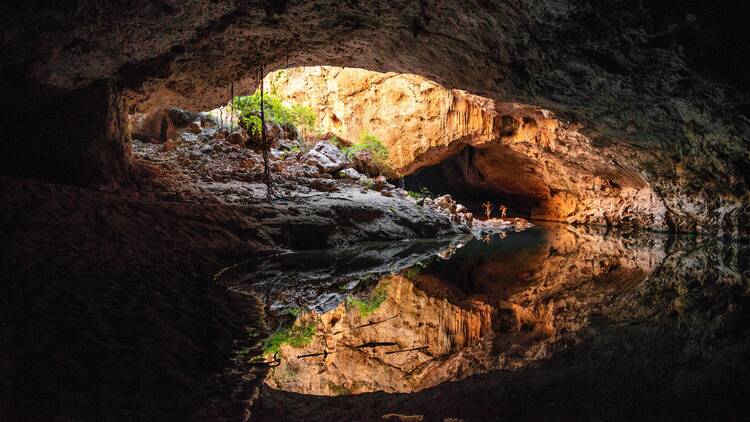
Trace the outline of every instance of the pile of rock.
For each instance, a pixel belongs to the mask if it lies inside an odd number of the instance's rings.
[[[174,130],[168,132],[170,137],[165,141],[150,137],[142,142],[134,139],[133,144],[135,155],[153,165],[157,164],[170,168],[169,172],[174,173],[175,184],[186,188],[193,185],[189,197],[195,197],[194,192],[208,191],[215,196],[223,196],[221,189],[230,191],[234,203],[237,188],[235,181],[247,183],[262,183],[263,159],[258,137],[250,134],[244,128],[238,127],[228,130],[200,114],[174,110],[159,115],[170,117],[166,120]],[[353,162],[339,148],[336,140],[319,138],[311,149],[294,131],[288,131],[272,122],[267,122],[267,134],[269,142],[269,162],[272,174],[281,192],[287,195],[308,193],[312,190],[324,192],[336,192],[347,186],[359,188],[362,192],[375,191],[386,197],[407,197],[407,192],[392,185],[382,176],[371,177],[356,170]],[[170,167],[170,162],[178,165]],[[185,183],[193,178],[193,183]]]
[[[431,198],[425,198],[423,201],[423,206],[434,210],[448,217],[452,224],[461,231],[467,232],[471,232],[474,221],[473,214],[464,206],[458,203],[449,195],[444,195],[433,199]]]
[[[520,232],[534,226],[533,224],[522,218],[515,218],[512,220],[506,220],[494,218],[482,221],[478,220],[473,223],[472,232],[476,238],[481,238],[488,235],[510,231]]]

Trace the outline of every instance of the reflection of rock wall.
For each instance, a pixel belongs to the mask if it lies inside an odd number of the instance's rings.
[[[342,304],[330,312],[304,316],[304,320],[316,319],[317,323],[316,339],[305,347],[282,346],[281,363],[270,375],[267,382],[274,388],[316,395],[335,395],[373,391],[408,392],[495,369],[520,369],[533,365],[590,334],[590,325],[597,319],[626,320],[651,312],[647,301],[643,310],[642,297],[653,281],[651,276],[665,258],[665,238],[607,236],[597,229],[552,227],[541,245],[502,260],[484,255],[475,261],[457,254],[452,260],[466,260],[464,267],[441,267],[449,263],[440,261],[411,278],[395,275],[382,278],[380,286],[387,286],[388,299],[368,318]],[[327,356],[297,357],[329,351]],[[381,343],[376,347],[356,348],[367,343]],[[393,354],[403,349],[426,348]],[[659,303],[659,311],[670,307]]]
[[[427,376],[436,382],[455,377],[455,372],[437,376],[431,373],[435,366],[434,361],[459,351],[492,332],[492,306],[479,302],[469,302],[463,307],[452,304],[445,299],[432,297],[417,288],[406,278],[399,276],[389,276],[381,280],[379,286],[387,289],[388,297],[378,309],[367,317],[361,316],[355,308],[348,309],[343,303],[333,310],[319,316],[315,338],[309,345],[301,348],[284,345],[281,350],[281,365],[272,371],[267,381],[272,387],[314,394],[331,395],[372,391],[413,391],[424,387],[423,379]],[[319,356],[298,359],[300,355],[326,352],[335,352],[325,357]],[[371,342],[398,344],[360,348],[356,347]],[[425,348],[396,354],[391,352],[407,349]]]
[[[303,316],[303,320],[317,320],[315,341],[304,347],[282,346],[282,362],[266,380],[273,388],[317,395],[335,395],[373,391],[402,392],[416,391],[442,383],[497,369],[522,369],[536,366],[562,350],[601,338],[604,344],[617,343],[618,333],[625,329],[666,329],[699,339],[746,331],[739,309],[748,305],[746,246],[722,244],[714,239],[692,240],[649,235],[618,236],[595,228],[549,226],[542,242],[509,255],[478,254],[473,250],[460,249],[450,261],[437,261],[418,274],[408,272],[383,278],[379,286],[387,286],[388,297],[375,312],[365,318],[343,304],[328,313]],[[720,356],[704,356],[701,348],[687,347],[681,353],[686,358],[700,358],[719,363]],[[596,352],[614,357],[623,351],[608,345]],[[302,358],[298,355],[326,352],[330,355]],[[731,354],[735,345],[723,340]],[[356,348],[369,343],[381,346]],[[394,353],[400,350],[421,348],[425,349]]]

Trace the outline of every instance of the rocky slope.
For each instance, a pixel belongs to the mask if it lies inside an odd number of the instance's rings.
[[[241,129],[232,134],[207,122],[203,128],[197,121],[192,131],[184,128],[175,129],[176,136],[162,144],[133,141],[135,162],[141,174],[136,194],[172,201],[227,204],[241,207],[244,212],[262,222],[263,229],[279,247],[295,249],[320,249],[361,241],[381,241],[452,236],[469,230],[450,220],[450,215],[419,205],[402,189],[398,189],[381,177],[372,178],[354,171],[339,149],[324,140],[308,145],[297,139],[288,139],[276,128],[269,160],[277,196],[271,204],[265,199],[266,189],[263,179],[263,160],[261,154],[252,149],[232,143],[235,137],[246,140],[247,136]]]

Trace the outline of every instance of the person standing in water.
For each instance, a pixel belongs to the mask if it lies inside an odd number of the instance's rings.
[[[486,218],[489,220],[491,215],[492,209],[492,205],[490,201],[487,201],[483,204],[482,205],[485,211]]]
[[[506,206],[501,204],[500,206],[501,218],[503,220],[507,219],[506,218],[507,208]]]

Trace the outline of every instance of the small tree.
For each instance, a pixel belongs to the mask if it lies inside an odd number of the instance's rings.
[[[380,140],[376,136],[365,130],[364,129],[361,133],[358,141],[350,147],[344,148],[343,152],[350,159],[355,158],[359,152],[365,152],[369,153],[372,163],[378,170],[382,174],[392,174],[393,172],[388,161],[389,157],[389,153],[387,149]]]
[[[264,112],[266,119],[282,126],[290,124],[296,128],[308,131],[314,130],[317,120],[317,116],[312,109],[308,106],[297,104],[286,105],[281,98],[272,94],[266,93],[261,94],[261,90],[257,90],[252,95],[246,96],[235,97],[231,103],[237,112],[239,120],[248,131],[258,136],[261,130],[260,117],[260,109],[261,97],[263,97],[264,105]]]

